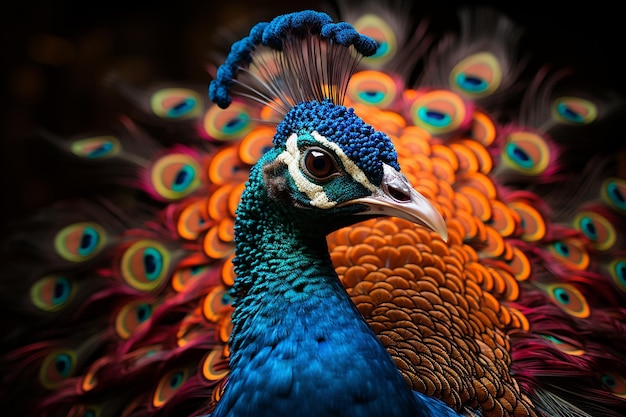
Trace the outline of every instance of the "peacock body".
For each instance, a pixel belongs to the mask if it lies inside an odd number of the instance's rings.
[[[521,33],[509,19],[485,8],[460,12],[460,32],[435,41],[423,22],[417,25],[402,4],[341,3],[336,14],[351,24],[335,23],[324,13],[298,11],[255,26],[233,48],[213,77],[208,100],[205,86],[172,83],[141,90],[115,78],[111,85],[135,107],[109,129],[65,138],[45,133],[45,140],[94,191],[92,196],[59,203],[22,222],[4,242],[1,285],[7,336],[2,352],[3,393],[8,415],[75,416],[221,415],[621,416],[626,409],[626,360],[622,348],[626,338],[624,225],[626,182],[615,174],[615,154],[590,153],[590,146],[619,122],[622,99],[610,92],[585,87],[563,71],[544,69],[525,80],[523,55],[517,51]]]

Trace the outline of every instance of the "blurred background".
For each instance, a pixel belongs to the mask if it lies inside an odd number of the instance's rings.
[[[218,45],[227,47],[224,37],[240,37],[256,21],[270,19],[280,13],[307,8],[319,9],[323,2],[307,0],[275,1],[229,0],[221,2],[203,1],[154,2],[140,1],[132,2],[22,1],[3,8],[0,24],[2,50],[0,160],[3,196],[1,233],[15,220],[62,196],[52,185],[55,171],[64,169],[32,140],[40,128],[59,135],[72,135],[103,127],[116,118],[121,100],[107,88],[103,80],[113,73],[134,84],[141,85],[160,80],[189,80],[207,85],[211,79],[206,70],[212,48]],[[547,2],[532,1],[499,3],[492,1],[479,3],[492,6],[505,13],[527,29],[525,43],[533,52],[533,60],[553,62],[557,66],[566,63],[581,65],[602,85],[626,94],[623,58],[625,37],[622,33],[625,23],[617,5],[611,9],[595,1],[584,8],[544,8]],[[459,1],[436,1],[416,8],[421,17],[433,16],[436,23],[454,22],[456,8],[471,3]],[[231,35],[218,28],[224,26],[237,28]],[[616,132],[614,140],[623,141],[624,132]]]

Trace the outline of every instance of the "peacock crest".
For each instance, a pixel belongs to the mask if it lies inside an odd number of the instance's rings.
[[[348,82],[362,57],[373,55],[378,47],[373,39],[359,33],[348,23],[334,23],[329,15],[312,10],[279,16],[271,22],[259,23],[252,28],[248,36],[234,43],[226,60],[217,71],[216,79],[211,82],[209,93],[213,101],[221,107],[227,107],[231,101],[231,89],[238,95],[268,106],[283,115],[301,102],[320,101],[328,100],[335,104],[343,104]]]

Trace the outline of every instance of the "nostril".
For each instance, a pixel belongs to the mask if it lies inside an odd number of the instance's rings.
[[[389,185],[388,188],[389,195],[396,200],[401,202],[408,201],[411,199],[410,194],[403,190],[392,185]]]

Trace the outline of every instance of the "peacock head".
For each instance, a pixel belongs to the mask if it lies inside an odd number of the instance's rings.
[[[281,211],[283,216],[290,216],[311,232],[326,233],[369,217],[388,216],[400,217],[434,230],[446,240],[447,232],[444,220],[435,208],[415,190],[400,172],[396,152],[390,139],[356,116],[353,110],[342,105],[348,82],[361,57],[374,54],[377,46],[373,40],[357,32],[348,23],[334,23],[326,13],[303,11],[277,17],[271,23],[260,23],[253,27],[249,36],[234,44],[226,61],[218,70],[216,79],[212,81],[209,91],[211,99],[224,108],[230,104],[232,94],[258,101],[284,116],[277,128],[273,149],[264,155],[253,172],[249,185],[260,185],[270,201],[279,202],[273,209]],[[262,198],[259,194],[247,193],[244,198]]]
[[[447,235],[446,224],[436,209],[420,194],[415,191],[405,177],[400,172],[396,152],[390,139],[384,133],[377,131],[354,114],[352,109],[326,101],[307,101],[295,106],[278,126],[273,149],[260,163],[263,167],[263,181],[269,197],[288,207],[308,211],[304,217],[300,212],[295,217],[303,220],[324,233],[362,220],[366,217],[393,216],[402,218],[434,230],[445,239]]]

